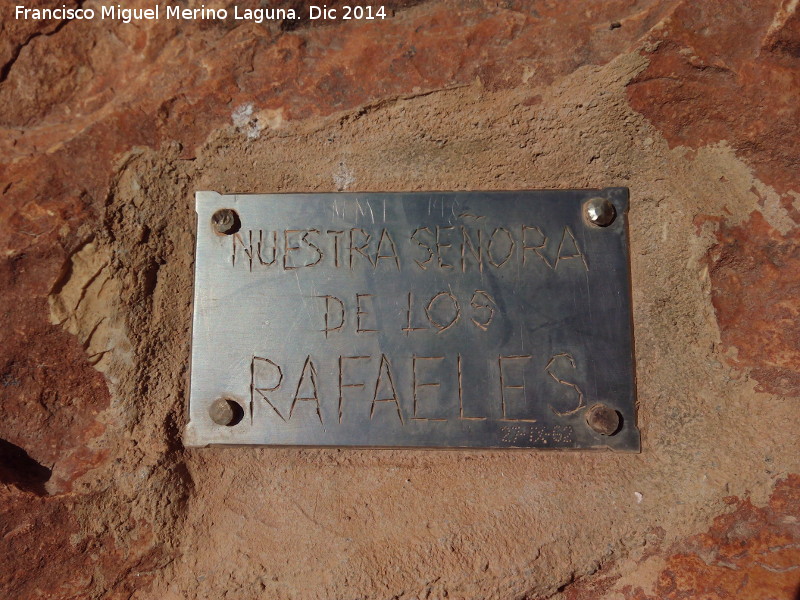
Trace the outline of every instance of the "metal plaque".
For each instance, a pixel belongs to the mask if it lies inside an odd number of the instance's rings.
[[[236,195],[196,193],[197,229],[189,418],[184,444],[484,448],[607,448],[637,452],[640,440],[635,421],[635,395],[627,224],[628,192],[624,187],[598,190]]]

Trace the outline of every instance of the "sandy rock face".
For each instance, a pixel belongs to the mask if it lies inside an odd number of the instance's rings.
[[[11,598],[615,598],[793,598],[800,587],[800,447],[795,429],[800,391],[799,279],[800,29],[797,1],[784,0],[706,4],[686,1],[602,2],[436,2],[397,2],[384,23],[148,22],[135,27],[111,22],[16,22],[4,7],[0,40],[0,276],[0,596]],[[641,454],[183,448],[191,308],[195,190],[254,192],[615,187],[631,188],[631,246]]]

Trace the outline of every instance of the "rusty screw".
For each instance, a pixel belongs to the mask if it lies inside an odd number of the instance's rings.
[[[215,400],[209,408],[209,415],[212,421],[218,425],[225,426],[233,426],[240,422],[243,416],[243,410],[240,404],[234,400],[222,397]]]
[[[223,235],[227,235],[235,233],[239,228],[240,222],[237,213],[231,209],[224,208],[216,211],[211,218],[212,225],[216,232]]]
[[[587,424],[596,432],[602,435],[610,436],[614,434],[619,430],[621,422],[621,418],[618,412],[606,405],[601,403],[597,403],[588,408],[586,415]]]
[[[616,211],[612,203],[608,199],[597,197],[589,199],[584,205],[584,214],[586,219],[592,224],[601,227],[606,227],[614,221],[616,216]]]

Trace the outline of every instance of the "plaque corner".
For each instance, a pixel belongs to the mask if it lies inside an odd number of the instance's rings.
[[[222,196],[219,192],[208,190],[195,190],[195,196],[196,208],[200,209],[201,205],[209,203],[218,202]]]
[[[603,188],[603,193],[620,209],[625,213],[629,209],[630,195],[630,188],[623,186],[615,186],[611,187]]]
[[[181,439],[183,446],[188,449],[193,448],[197,448],[208,447],[210,444],[202,439],[202,434],[194,424],[191,421],[184,427]]]

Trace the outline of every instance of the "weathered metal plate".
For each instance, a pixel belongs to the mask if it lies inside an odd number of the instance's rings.
[[[608,448],[638,451],[640,438],[635,423],[635,393],[627,232],[628,189],[612,188],[600,190],[398,193],[237,195],[197,192],[197,231],[189,422],[184,437],[185,444],[486,448]],[[611,436],[599,433],[587,424],[589,408],[601,402],[621,424]],[[617,216],[604,228],[587,221],[585,202],[598,197],[610,200]],[[225,220],[219,209],[233,209],[236,218]]]

